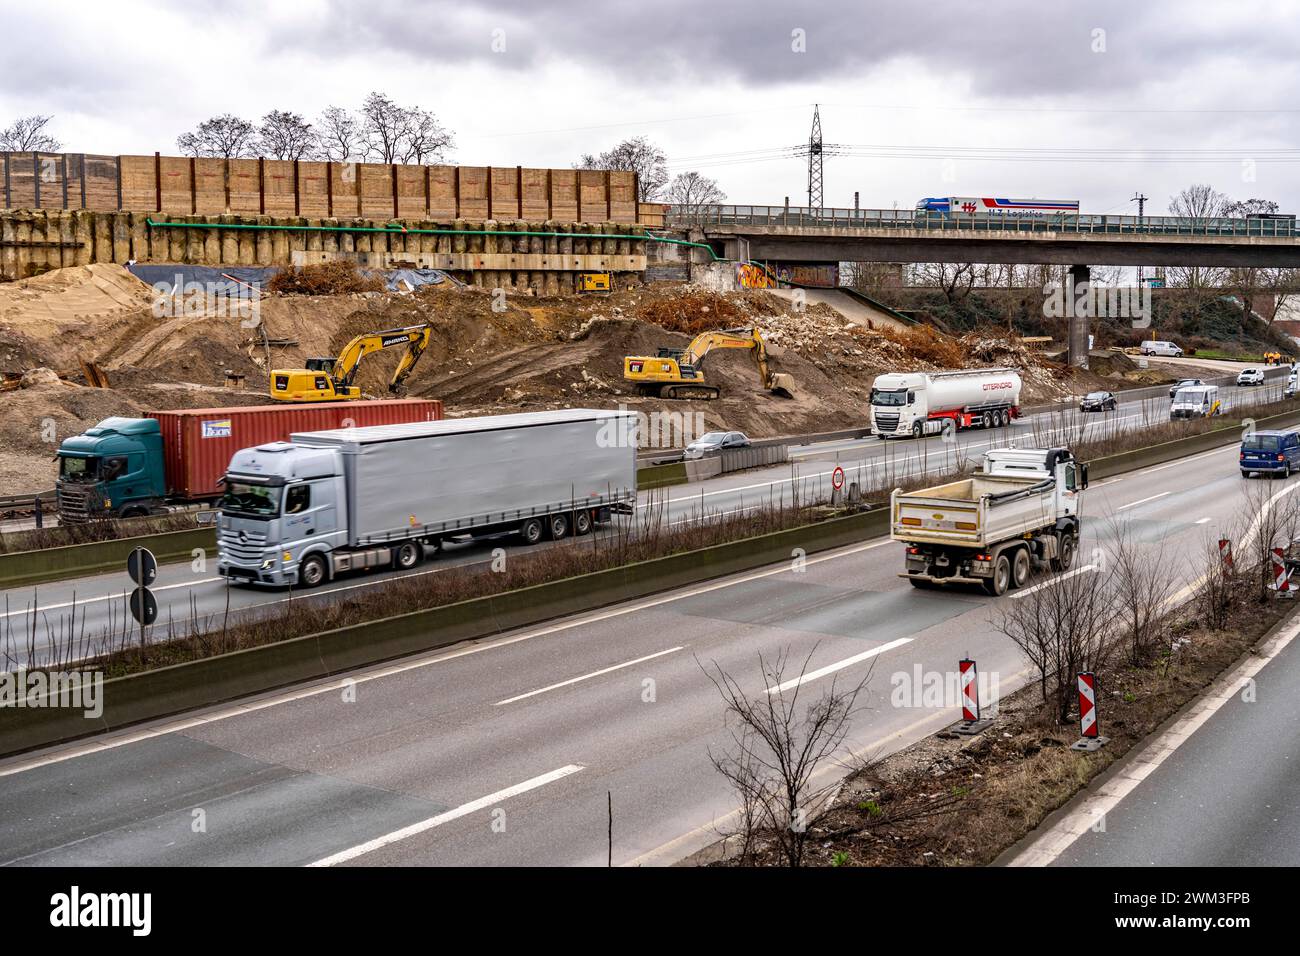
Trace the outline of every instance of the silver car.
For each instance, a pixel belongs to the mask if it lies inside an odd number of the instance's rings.
[[[709,432],[687,446],[684,451],[684,459],[700,459],[709,454],[716,454],[725,449],[742,448],[751,446],[751,440],[742,432]]]

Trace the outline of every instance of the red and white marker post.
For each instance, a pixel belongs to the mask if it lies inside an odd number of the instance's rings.
[[[1072,745],[1072,749],[1084,751],[1095,751],[1107,742],[1109,738],[1099,735],[1096,693],[1096,681],[1095,674],[1091,672],[1082,672],[1077,675],[1081,739]]]
[[[1233,566],[1232,546],[1230,539],[1219,539],[1218,544],[1220,557],[1225,570],[1232,570]]]
[[[961,699],[962,721],[951,728],[952,732],[966,736],[975,736],[992,724],[992,720],[981,718],[977,669],[976,662],[970,659],[962,659],[959,663],[959,679]]]
[[[1294,588],[1289,584],[1290,571],[1286,564],[1283,548],[1273,548],[1270,553],[1274,579],[1271,589],[1281,595],[1293,597]]]

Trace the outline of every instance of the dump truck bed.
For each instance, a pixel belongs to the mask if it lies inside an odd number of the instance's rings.
[[[1040,477],[977,476],[907,493],[896,490],[891,497],[891,538],[902,541],[983,548],[1036,531],[1055,522],[1054,480]]]

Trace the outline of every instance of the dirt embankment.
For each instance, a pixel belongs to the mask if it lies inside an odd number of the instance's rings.
[[[52,453],[59,441],[111,415],[135,415],[152,408],[266,403],[268,369],[301,367],[306,357],[334,355],[358,333],[425,323],[432,325],[431,345],[407,383],[407,394],[443,399],[451,415],[489,414],[520,410],[624,404],[641,411],[699,412],[706,427],[744,430],[754,437],[862,426],[872,381],[880,372],[991,364],[1017,366],[1026,378],[1026,403],[1117,382],[1076,372],[996,335],[953,337],[929,330],[870,330],[822,304],[800,309],[793,302],[762,292],[714,293],[674,284],[653,285],[603,296],[551,298],[502,295],[476,288],[427,287],[414,293],[358,292],[327,295],[262,295],[254,321],[193,299],[158,301],[155,291],[119,267],[99,265],[59,271],[0,287],[0,370],[15,375],[43,367],[57,371],[4,393],[9,414],[0,423],[0,439],[8,453],[0,468],[0,493],[37,490],[53,483]],[[795,399],[778,398],[762,389],[752,352],[715,349],[703,364],[707,380],[723,390],[715,402],[667,402],[640,396],[622,379],[624,355],[654,355],[660,347],[683,347],[700,331],[752,326],[763,329],[776,370],[792,375],[798,386]],[[401,349],[366,357],[356,379],[369,396],[384,397]],[[87,388],[80,361],[96,361],[109,375],[111,390]],[[244,388],[227,388],[227,375],[245,375]]]

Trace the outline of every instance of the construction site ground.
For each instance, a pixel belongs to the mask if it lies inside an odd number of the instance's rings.
[[[742,430],[754,438],[864,426],[871,383],[878,373],[987,365],[1015,365],[1024,376],[1026,405],[1095,388],[1122,388],[1170,380],[1165,370],[1139,370],[1128,357],[1118,354],[1087,372],[1071,370],[997,331],[954,338],[929,329],[871,328],[821,302],[800,310],[795,302],[761,291],[719,293],[674,283],[637,286],[602,295],[553,298],[494,294],[492,290],[438,286],[407,293],[363,292],[328,295],[261,295],[255,315],[213,315],[217,302],[165,299],[117,265],[94,265],[56,270],[32,279],[0,285],[0,371],[5,372],[5,414],[0,422],[0,494],[16,494],[53,487],[57,443],[112,415],[137,416],[151,409],[243,405],[267,402],[267,367],[300,368],[306,357],[333,355],[357,333],[428,322],[432,327],[432,342],[407,383],[406,395],[442,399],[451,417],[568,407],[627,407],[641,411],[700,412],[707,428]],[[752,354],[739,350],[715,351],[704,364],[706,378],[723,392],[717,401],[673,402],[639,396],[622,378],[624,355],[653,355],[660,346],[682,347],[700,330],[754,326],[764,330],[776,370],[792,374],[799,388],[793,400],[772,395],[762,389]],[[357,379],[368,395],[384,398],[400,349],[366,358]],[[110,388],[89,387],[81,363],[94,362],[107,374]],[[229,373],[244,376],[244,387],[229,387]]]

